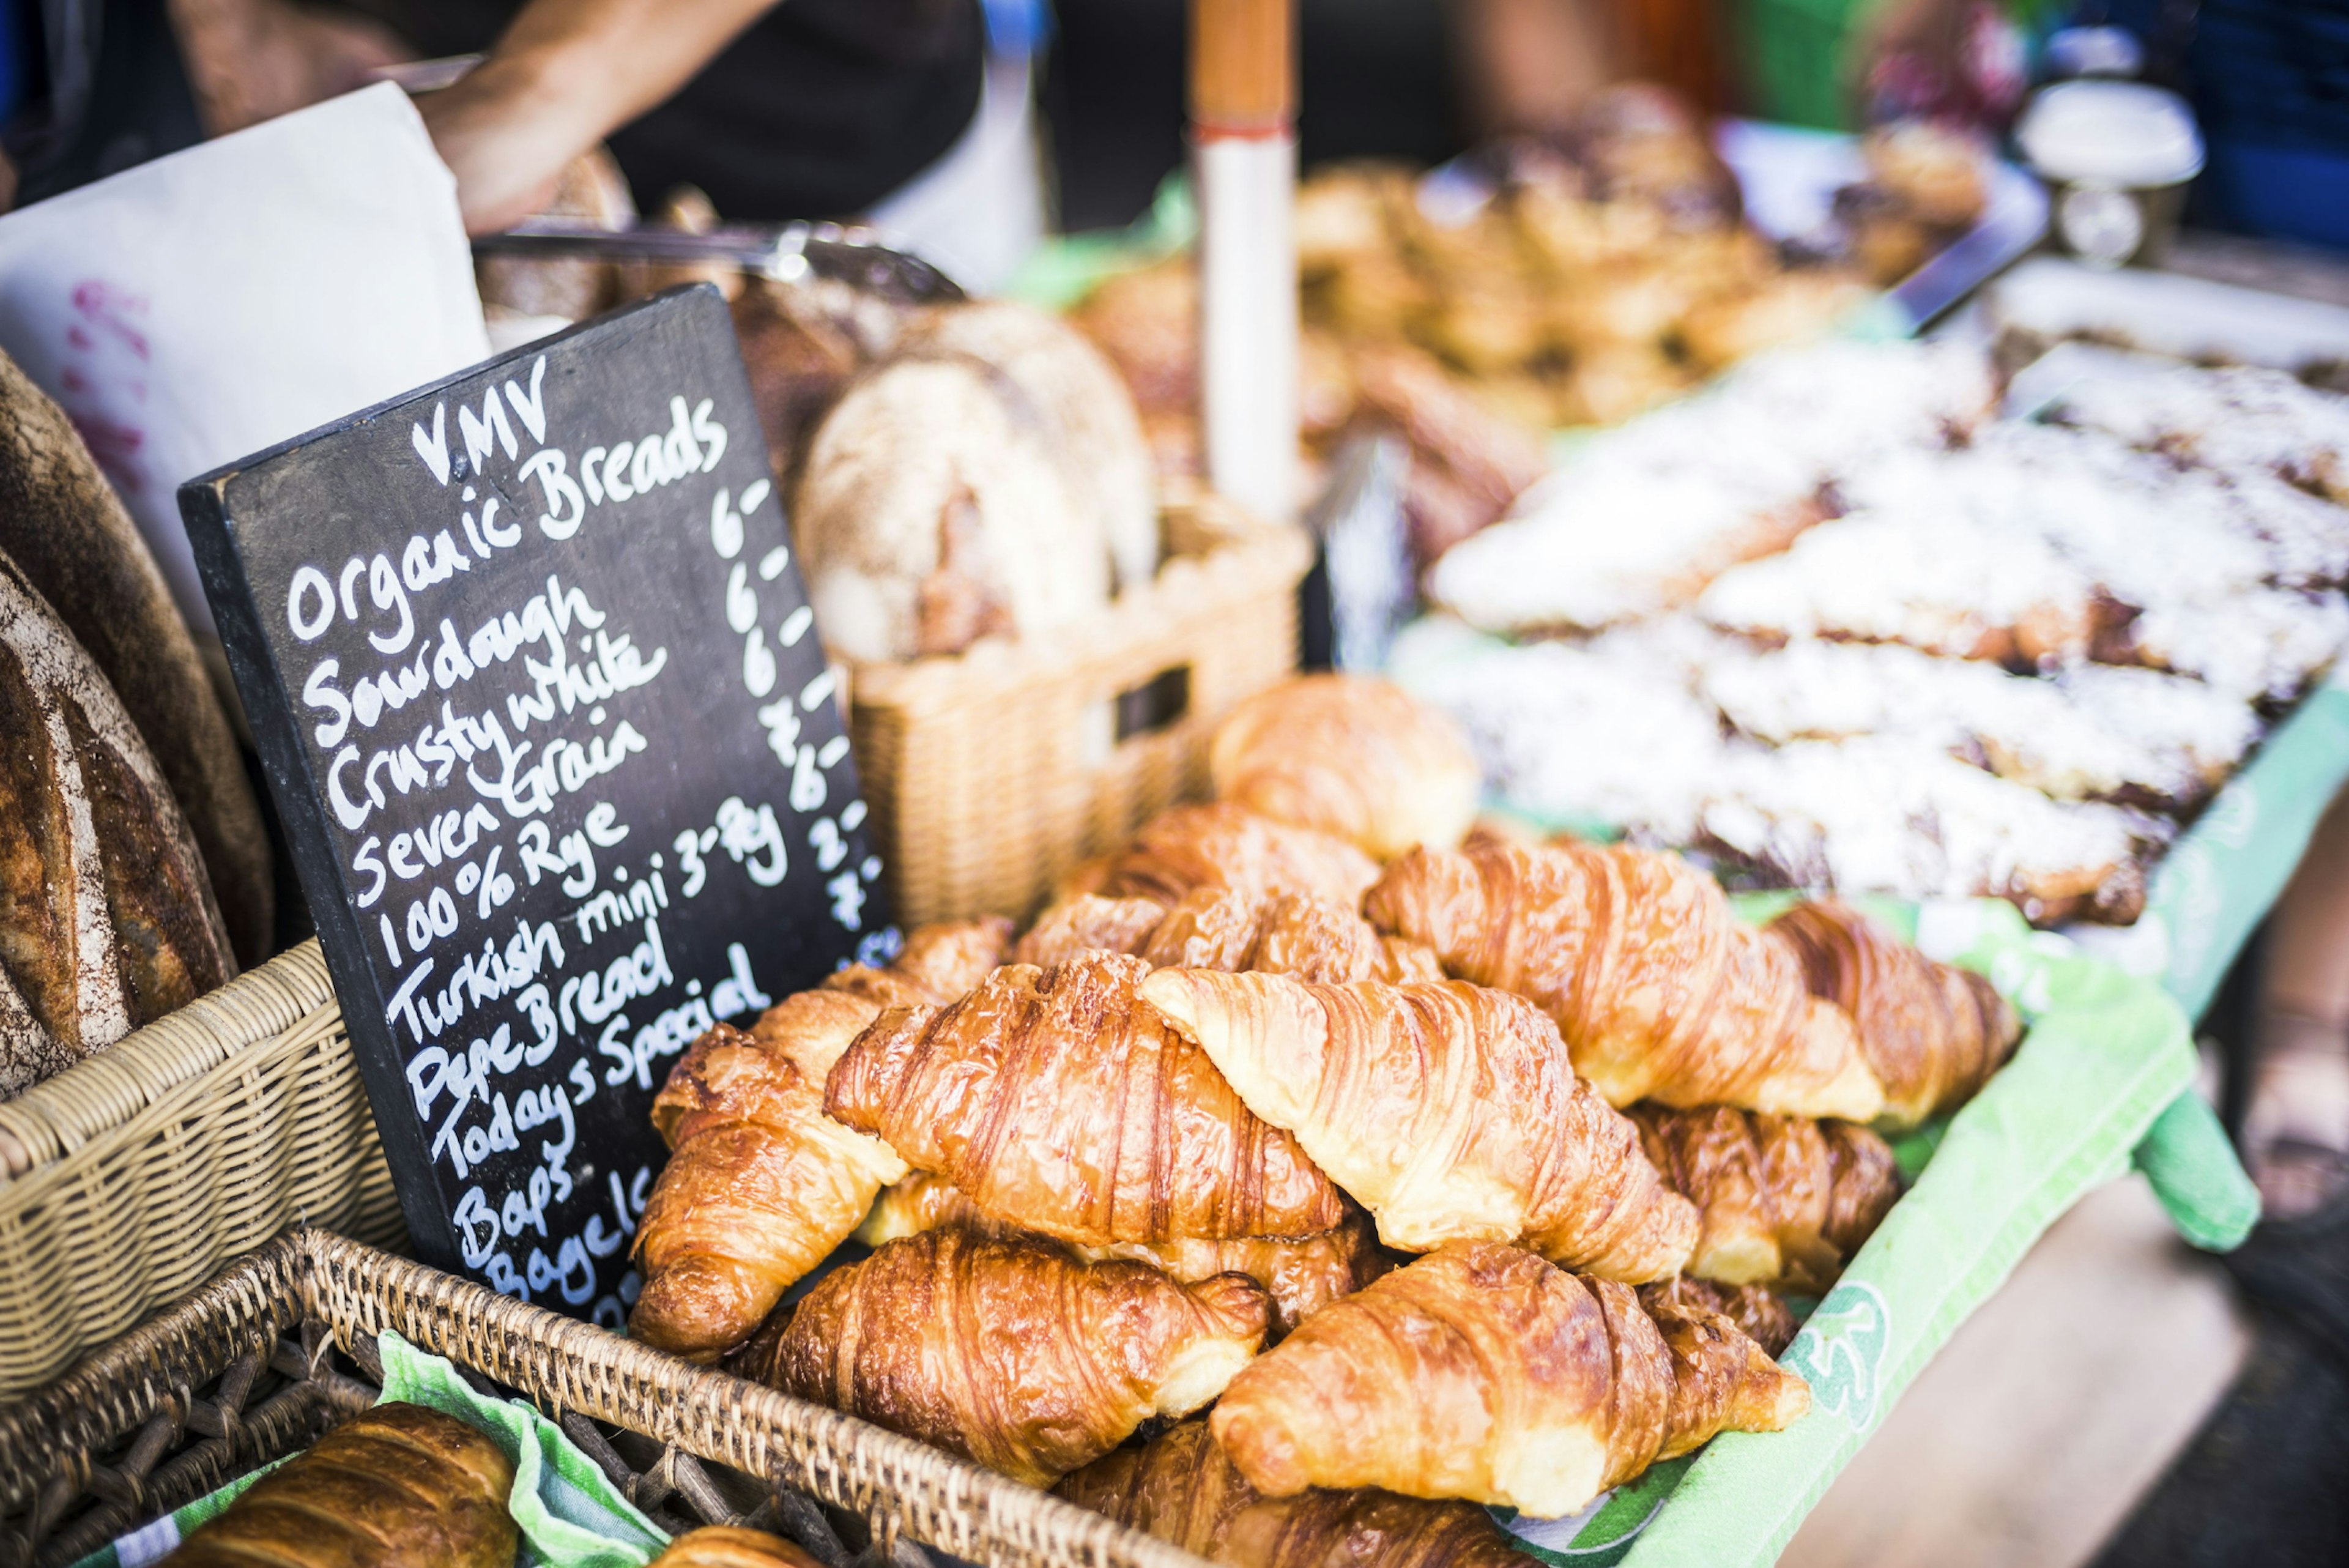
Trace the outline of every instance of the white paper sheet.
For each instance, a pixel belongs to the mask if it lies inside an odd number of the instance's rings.
[[[66,408],[142,527],[192,625],[211,627],[174,497],[181,482],[480,361],[490,352],[453,183],[409,101],[395,85],[380,84],[139,167],[0,219],[0,345]]]

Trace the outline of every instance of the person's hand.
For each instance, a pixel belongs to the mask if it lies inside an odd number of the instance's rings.
[[[506,67],[493,57],[447,88],[423,95],[417,103],[439,153],[457,178],[459,202],[468,234],[479,234],[504,229],[550,203],[563,169],[598,141],[602,128],[567,110],[562,96],[537,91],[527,72]]]
[[[509,226],[548,202],[563,169],[616,129],[671,96],[776,0],[529,0],[483,62],[454,85],[421,99],[419,106],[439,151],[456,176],[467,231],[477,234]]]

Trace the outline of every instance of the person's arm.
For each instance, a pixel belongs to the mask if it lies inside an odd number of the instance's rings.
[[[460,201],[469,232],[480,234],[506,226],[543,204],[566,163],[676,92],[776,0],[530,0],[480,66],[453,86],[420,99],[419,105],[439,151],[457,177]]]
[[[1590,95],[1620,74],[1619,49],[1609,7],[1599,0],[1457,0],[1454,9],[1466,99],[1480,134],[1541,133],[1564,130]]]

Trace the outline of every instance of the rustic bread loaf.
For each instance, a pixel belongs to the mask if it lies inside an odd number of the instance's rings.
[[[1067,627],[1109,601],[1111,564],[1099,520],[1081,511],[1038,410],[1009,379],[976,358],[939,357],[887,360],[854,384],[813,431],[796,489],[793,523],[817,624],[828,646],[853,660],[889,660],[957,652],[987,635],[1040,635]]]
[[[1017,385],[1046,420],[1077,506],[1100,521],[1121,592],[1149,581],[1155,573],[1159,554],[1157,500],[1150,452],[1133,399],[1113,365],[1083,334],[1059,317],[1021,303],[998,300],[932,307],[909,325],[900,352],[916,356],[933,353],[969,355],[997,369]]]
[[[885,660],[957,652],[986,635],[1036,637],[1065,628],[1106,606],[1112,587],[1145,582],[1156,568],[1158,535],[1148,455],[1129,398],[1106,363],[1067,326],[1021,306],[990,303],[937,307],[911,322],[893,353],[854,381],[811,433],[796,478],[792,517],[817,621],[828,645],[853,660]]]
[[[0,545],[88,654],[137,728],[191,832],[238,959],[248,966],[269,956],[274,898],[271,851],[264,821],[225,712],[149,547],[63,411],[10,360],[0,353]]]
[[[99,670],[19,568],[0,554],[0,1096],[12,1096],[232,978],[236,966],[203,864],[162,774]]]
[[[810,429],[870,358],[855,318],[832,307],[839,291],[829,297],[812,288],[755,277],[745,279],[730,307],[771,462],[779,478],[786,478],[796,465]]]

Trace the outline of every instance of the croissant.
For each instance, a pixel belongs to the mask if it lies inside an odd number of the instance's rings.
[[[1877,1134],[1848,1123],[1770,1116],[1720,1107],[1682,1112],[1644,1104],[1630,1113],[1640,1127],[1646,1151],[1671,1186],[1698,1206],[1702,1226],[1687,1272],[1733,1285],[1765,1282],[1806,1293],[1824,1293],[1899,1198],[1897,1168],[1891,1148]]]
[[[799,1546],[778,1536],[761,1531],[731,1526],[704,1526],[677,1536],[651,1563],[648,1568],[822,1568],[815,1559]]]
[[[299,1568],[365,1568],[428,1563],[470,1568],[511,1568],[520,1539],[507,1505],[514,1477],[513,1466],[490,1438],[461,1421],[422,1406],[386,1402],[329,1431],[310,1449],[258,1480],[162,1560],[177,1568],[250,1568],[256,1563]]]
[[[768,1010],[747,1033],[721,1023],[688,1047],[654,1102],[653,1121],[675,1152],[657,1180],[638,1229],[637,1257],[646,1279],[630,1317],[631,1333],[647,1344],[697,1360],[709,1361],[751,1333],[789,1286],[827,1256],[861,1222],[880,1187],[905,1175],[905,1163],[884,1143],[853,1131],[823,1114],[823,1084],[831,1066],[891,997],[939,1001],[941,989],[966,990],[1000,956],[1009,923],[989,919],[920,929],[888,971],[854,967]]]
[[[1168,906],[1151,898],[1110,898],[1092,894],[1079,894],[1050,904],[1012,949],[1012,961],[1048,969],[1095,950],[1137,954],[1168,912]]]
[[[1548,1258],[1612,1278],[1639,1282],[1670,1276],[1684,1264],[1698,1233],[1697,1215],[1687,1200],[1669,1191],[1640,1146],[1638,1128],[1574,1074],[1554,1026],[1524,999],[1464,983],[1315,985],[1283,976],[1161,969],[1142,983],[1141,996],[1199,1044],[1253,1112],[1296,1134],[1307,1155],[1376,1217],[1383,1241],[1422,1252],[1457,1240],[1523,1241]]]
[[[1112,898],[1145,898],[1170,907],[1195,888],[1219,888],[1260,898],[1284,892],[1311,892],[1351,909],[1378,876],[1377,865],[1351,844],[1330,835],[1277,822],[1232,804],[1219,803],[1171,808],[1145,824],[1127,850],[1078,868],[1063,895],[1092,893]]]
[[[1278,821],[1341,837],[1382,862],[1422,844],[1443,850],[1457,845],[1474,820],[1482,786],[1481,771],[1464,736],[1451,717],[1383,680],[1325,673],[1299,677],[1245,700],[1219,725],[1209,745],[1209,765],[1215,796]]]
[[[1226,1273],[1186,1287],[1145,1264],[1123,1261],[1087,1264],[1037,1239],[993,1239],[950,1226],[885,1244],[862,1262],[830,1272],[803,1298],[771,1343],[757,1342],[737,1366],[746,1376],[966,1456],[1014,1478],[1040,1487],[1109,1451],[1151,1416],[1182,1417],[1214,1398],[1262,1343],[1269,1311],[1265,1293],[1250,1280]]]
[[[1664,1315],[1673,1305],[1686,1311],[1710,1312],[1726,1317],[1774,1358],[1781,1355],[1795,1336],[1798,1326],[1787,1303],[1773,1291],[1759,1285],[1728,1285],[1684,1274],[1674,1280],[1638,1287],[1641,1304],[1653,1316]]]
[[[1661,1317],[1651,1317],[1630,1285],[1571,1276],[1527,1251],[1490,1242],[1448,1246],[1326,1309],[1233,1379],[1209,1420],[1216,1439],[1252,1486],[1267,1495],[1289,1496],[1310,1487],[1378,1486],[1415,1496],[1506,1504],[1537,1517],[1561,1517],[1660,1460],[1691,1450],[1723,1429],[1779,1430],[1807,1409],[1808,1389],[1725,1318],[1658,1296]]]
[[[907,936],[898,955],[884,970],[855,964],[825,979],[822,988],[868,998],[881,1007],[950,1002],[969,992],[1003,961],[1013,923],[1002,917],[984,917],[968,920],[940,922],[918,928]]]
[[[1375,1488],[1343,1490],[1312,1490],[1291,1497],[1264,1500],[1240,1514],[1233,1522],[1219,1559],[1236,1568],[1328,1568],[1330,1564],[1364,1563],[1381,1568],[1536,1568],[1536,1559],[1514,1548],[1486,1510],[1466,1502],[1422,1500]]]
[[[1007,965],[952,1007],[893,1009],[856,1039],[830,1075],[824,1108],[844,1125],[885,1138],[913,1166],[941,1174],[983,1208],[1045,1235],[1082,1244],[1308,1234],[1334,1228],[1345,1215],[1340,1193],[1288,1135],[1255,1116],[1197,1047],[1135,998],[1147,966],[1131,956],[1094,953],[1051,970]]]
[[[1062,1499],[1211,1561],[1221,1561],[1232,1521],[1260,1499],[1215,1443],[1205,1418],[1182,1421],[1142,1446],[1118,1449],[1064,1477],[1052,1490]]]
[[[1380,934],[1352,909],[1309,893],[1286,893],[1257,900],[1227,891],[1199,888],[1176,904],[1142,946],[1139,955],[1154,968],[1173,967],[1289,974],[1304,980],[1331,982],[1374,979],[1397,983],[1444,979],[1433,954],[1423,946]]]
[[[1882,1116],[1901,1126],[1914,1126],[1970,1099],[2013,1054],[2021,1038],[2022,1020],[1985,977],[1930,960],[1857,909],[1835,901],[1796,904],[1764,929],[1795,950],[1812,994],[1838,1004],[1854,1018],[1865,1057],[1886,1091]]]
[[[1480,836],[1458,852],[1415,851],[1392,865],[1364,900],[1364,912],[1378,928],[1431,946],[1450,974],[1526,995],[1556,1020],[1579,1071],[1615,1106],[1651,1098],[1677,1107],[1719,1103],[1773,1112],[1869,1120],[1883,1108],[1884,1096],[1847,1012],[1810,994],[1789,948],[1738,923],[1715,882],[1674,855],[1573,843],[1534,846]]]
[[[721,1023],[694,1044],[661,1093],[655,1119],[667,1118],[677,1147],[655,1185],[638,1229],[637,1256],[646,1279],[629,1320],[633,1336],[693,1360],[709,1361],[752,1332],[785,1291],[853,1232],[881,1187],[905,1174],[905,1165],[885,1146],[825,1116],[821,1089],[789,1055]],[[809,1012],[795,996],[776,1011]]]
[[[1289,893],[1261,898],[1221,888],[1195,888],[1170,908],[1153,900],[1080,895],[1052,905],[1014,950],[1019,961],[1050,965],[1099,950],[1135,954],[1151,966],[1280,972],[1328,982],[1373,978],[1396,982],[1444,978],[1433,952],[1420,945],[1381,934],[1350,908],[1311,894]]]
[[[1361,1563],[1378,1568],[1531,1568],[1532,1559],[1512,1548],[1487,1511],[1470,1503],[1423,1500],[1374,1489],[1312,1490],[1289,1498],[1261,1499],[1216,1445],[1205,1419],[1180,1423],[1140,1448],[1121,1449],[1063,1479],[1054,1490],[1062,1498],[1211,1561],[1240,1568],[1329,1568],[1334,1564]]]
[[[1186,1239],[1157,1243],[1114,1242],[1098,1248],[1069,1244],[1071,1252],[1087,1262],[1120,1258],[1148,1263],[1185,1284],[1228,1272],[1246,1274],[1266,1289],[1273,1305],[1268,1342],[1278,1341],[1319,1308],[1363,1286],[1392,1266],[1377,1247],[1371,1225],[1357,1210],[1333,1230],[1299,1238]],[[854,1239],[870,1247],[946,1225],[957,1225],[997,1236],[1019,1234],[1022,1227],[980,1209],[941,1177],[917,1171],[883,1190]]]

